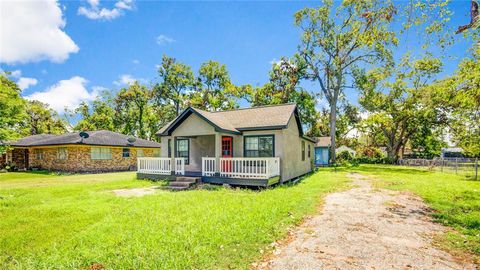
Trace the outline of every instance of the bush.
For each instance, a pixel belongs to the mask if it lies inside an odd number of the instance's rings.
[[[343,151],[341,152],[337,154],[336,153],[336,157],[339,162],[346,161],[351,161],[353,158],[352,154],[348,151]]]
[[[358,149],[357,150],[358,155],[363,157],[374,158],[381,158],[383,157],[383,153],[382,152],[379,148],[371,146],[366,146]]]

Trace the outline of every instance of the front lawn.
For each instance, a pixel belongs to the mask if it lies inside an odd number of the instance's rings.
[[[433,216],[437,221],[454,228],[462,234],[450,233],[446,234],[442,244],[446,245],[450,248],[457,248],[463,250],[467,250],[477,255],[477,261],[480,254],[480,181],[476,181],[468,179],[464,176],[451,173],[434,172],[413,167],[368,165],[360,165],[362,166],[350,168],[350,170],[373,176],[374,182],[378,187],[400,190],[409,190],[421,196],[430,207],[434,210]]]
[[[109,269],[177,269],[248,268],[252,262],[261,257],[261,250],[268,249],[270,243],[285,235],[288,227],[301,220],[304,215],[314,212],[326,193],[346,186],[347,180],[344,172],[334,173],[324,170],[307,178],[298,185],[278,187],[262,191],[221,189],[213,191],[200,190],[181,192],[159,191],[155,194],[137,198],[117,198],[110,190],[117,189],[150,186],[160,184],[135,179],[135,173],[118,173],[87,175],[58,176],[46,174],[22,173],[12,173],[0,174],[0,269],[88,268],[97,263]]]

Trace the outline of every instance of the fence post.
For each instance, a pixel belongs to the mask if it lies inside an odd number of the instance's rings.
[[[459,171],[458,158],[456,158],[455,167],[455,172],[457,175]]]
[[[476,158],[475,161],[475,180],[478,180],[478,158]]]

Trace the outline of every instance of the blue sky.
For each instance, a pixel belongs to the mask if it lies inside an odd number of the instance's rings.
[[[22,94],[48,102],[57,110],[61,110],[62,105],[75,104],[82,100],[92,101],[94,92],[105,88],[116,91],[133,78],[146,83],[156,82],[156,68],[164,53],[190,65],[196,72],[203,61],[214,60],[226,64],[234,84],[261,85],[267,81],[271,61],[294,53],[300,39],[300,32],[293,26],[293,14],[301,8],[318,6],[319,2],[173,2],[141,1],[132,2],[128,0],[101,2],[91,0],[92,4],[86,1],[62,1],[58,4],[64,24],[52,22],[57,14],[46,11],[56,9],[52,6],[27,8],[28,2],[24,2],[17,12],[20,16],[17,20],[32,20],[25,9],[35,13],[39,20],[25,24],[32,26],[26,31],[19,29],[6,37],[8,21],[1,24],[0,33],[2,41],[8,38],[10,48],[7,52],[6,45],[0,46],[1,66],[2,70],[15,71],[13,79],[27,78],[22,85],[27,85]],[[459,42],[445,53],[455,58],[448,61],[443,75],[452,73],[461,58],[466,56],[470,43],[459,36]],[[469,1],[455,1],[450,5],[455,14],[450,24],[453,28],[468,23]],[[65,34],[58,33],[59,42],[51,38],[45,42],[40,36],[43,30],[55,28]],[[21,33],[31,33],[32,39],[28,44],[14,44]],[[48,52],[24,55],[27,50],[40,50],[36,44],[42,44]],[[357,96],[354,91],[347,91],[347,98],[355,103]],[[417,47],[414,34],[409,36],[409,43]],[[39,29],[34,29],[47,20],[49,25]],[[18,3],[10,2],[9,9]],[[15,48],[21,48],[21,52],[15,52]],[[313,87],[309,86],[309,90],[318,91]],[[51,92],[42,96],[41,92]],[[6,13],[4,5],[1,12]],[[65,36],[73,42],[66,41]],[[5,18],[7,14],[0,14]]]

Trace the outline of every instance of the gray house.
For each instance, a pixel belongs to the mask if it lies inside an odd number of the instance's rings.
[[[138,158],[138,178],[174,179],[178,177],[201,177],[202,182],[219,184],[224,183],[235,185],[266,186],[280,182],[284,182],[312,171],[314,141],[304,135],[296,104],[283,104],[285,105],[267,106],[216,112],[209,112],[193,108],[188,108],[176,118],[159,130],[157,134],[161,139],[161,158]]]

